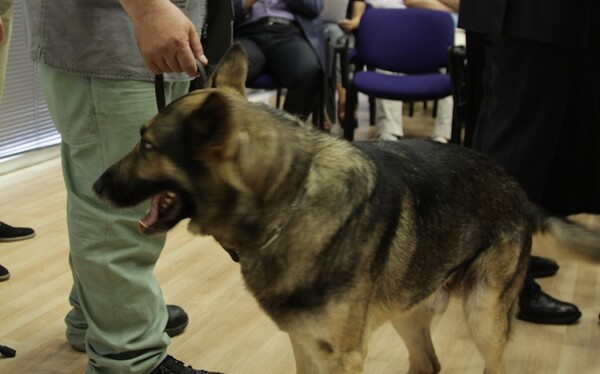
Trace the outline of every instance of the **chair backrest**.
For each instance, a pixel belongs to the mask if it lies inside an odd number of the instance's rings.
[[[454,42],[454,23],[451,16],[448,12],[424,9],[395,9],[384,8],[380,9],[371,9],[362,16],[356,38],[356,46],[358,61],[370,67],[409,74],[430,73],[448,65],[448,51]]]

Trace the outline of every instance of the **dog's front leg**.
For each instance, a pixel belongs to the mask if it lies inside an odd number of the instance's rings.
[[[290,334],[290,338],[294,352],[298,374],[359,374],[363,372],[364,353],[360,350],[343,350],[338,347],[334,347],[323,341],[320,341],[309,338],[305,335],[301,337],[297,336],[295,337]]]
[[[296,368],[297,374],[319,374],[325,371],[320,370],[315,361],[314,361],[309,353],[296,337],[295,339],[291,334],[290,337],[295,358]]]

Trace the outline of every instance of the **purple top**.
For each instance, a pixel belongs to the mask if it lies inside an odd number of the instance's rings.
[[[290,12],[287,7],[284,3],[278,0],[258,0],[252,7],[252,11],[249,17],[241,23],[240,22],[240,26],[252,23],[266,17],[275,17],[287,19],[293,21],[295,20],[293,13]]]

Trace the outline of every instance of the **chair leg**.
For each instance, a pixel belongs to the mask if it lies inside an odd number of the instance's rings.
[[[459,117],[457,109],[455,105],[453,109],[453,114],[452,123],[450,143],[459,144],[457,145],[462,145],[461,136],[462,129],[459,122],[458,117]]]
[[[312,121],[313,125],[320,130],[325,131],[325,100],[324,84],[318,93],[316,102],[313,110],[312,117]]]
[[[373,126],[376,124],[376,101],[375,103],[376,98],[371,96],[369,96],[369,115],[370,125]]]
[[[354,130],[356,126],[357,122],[356,117],[356,110],[358,95],[357,91],[351,83],[350,84],[346,91],[346,99],[345,116],[343,122],[343,128],[344,138],[349,141],[353,141],[354,137]]]
[[[281,109],[282,89],[283,90],[282,88],[277,88],[276,93],[276,108]]]
[[[412,102],[407,103],[409,104],[408,115],[409,117],[413,117],[414,113],[414,102],[410,101]]]

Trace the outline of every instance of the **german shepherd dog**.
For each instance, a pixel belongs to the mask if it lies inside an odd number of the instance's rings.
[[[108,169],[93,186],[97,194],[118,207],[133,206],[151,197],[151,209],[139,224],[144,235],[165,232],[187,217],[191,233],[212,236],[239,260],[245,284],[265,312],[291,338],[298,373],[361,373],[371,331],[389,320],[408,346],[410,373],[437,373],[441,368],[432,344],[430,325],[434,314],[445,311],[450,294],[461,297],[470,333],[485,362],[485,373],[505,373],[503,357],[528,263],[533,233],[545,231],[571,244],[578,242],[596,255],[600,254],[600,235],[561,218],[550,218],[538,212],[517,184],[499,166],[479,154],[462,147],[425,141],[377,142],[348,142],[322,133],[290,115],[261,103],[248,102],[245,92],[247,57],[242,47],[236,44],[226,53],[205,87],[173,102],[141,128],[141,140],[134,150]]]

